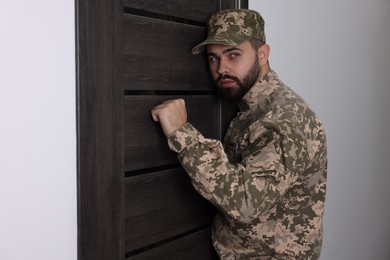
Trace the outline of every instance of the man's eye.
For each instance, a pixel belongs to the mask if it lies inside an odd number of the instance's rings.
[[[228,56],[232,59],[233,59],[239,56],[241,56],[237,53],[232,53]]]
[[[218,61],[218,58],[214,56],[209,56],[209,62],[214,62]]]

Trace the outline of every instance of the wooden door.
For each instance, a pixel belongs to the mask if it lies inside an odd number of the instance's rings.
[[[219,98],[208,72],[205,55],[192,56],[189,49],[204,39],[206,32],[206,22],[212,13],[222,9],[239,7],[247,9],[247,1],[219,0],[76,0],[77,60],[78,160],[78,260],[153,259],[217,259],[210,240],[210,225],[215,209],[193,189],[189,178],[176,159],[176,154],[170,151],[159,125],[153,122],[150,115],[151,108],[166,99],[182,97],[186,100],[189,121],[207,137],[220,139],[229,120],[229,111]]]

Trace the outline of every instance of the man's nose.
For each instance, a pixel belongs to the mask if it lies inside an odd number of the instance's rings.
[[[221,59],[219,63],[218,69],[218,73],[221,75],[228,74],[229,70],[227,62]]]

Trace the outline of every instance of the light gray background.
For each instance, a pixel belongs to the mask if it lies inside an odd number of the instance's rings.
[[[77,260],[76,172],[75,51],[75,19],[74,0],[42,0],[38,1],[22,0],[0,0],[0,160],[0,260]]]
[[[390,260],[390,207],[389,196],[390,174],[388,165],[389,149],[390,144],[388,134],[390,115],[390,29],[390,0],[328,0],[324,1],[302,0],[289,1],[285,0],[249,0],[249,6],[262,14],[266,23],[266,35],[271,48],[270,66],[275,69],[283,81],[302,95],[322,118],[327,132],[329,160],[328,187],[324,225],[325,229],[324,242],[321,260]]]
[[[316,1],[311,0],[281,1],[250,0],[250,7],[261,11],[266,21],[268,42],[271,46],[271,65],[285,82],[300,93],[322,117],[327,130],[329,150],[329,183],[325,219],[325,237],[322,260],[390,260],[390,204],[387,199],[390,180],[387,163],[389,141],[387,136],[389,103],[390,51],[390,2],[386,0],[338,0]],[[0,176],[0,260],[32,259],[37,260],[77,260],[77,251],[75,90],[74,32],[74,0],[16,0],[10,1],[0,0]]]

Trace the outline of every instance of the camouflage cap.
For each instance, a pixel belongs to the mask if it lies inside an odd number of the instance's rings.
[[[220,44],[232,46],[238,45],[244,43],[244,42],[253,38],[260,40],[265,43],[264,20],[258,12],[246,9],[227,9],[220,11],[213,15],[208,22],[208,38],[194,47],[191,52],[195,54],[202,52],[207,44]]]

